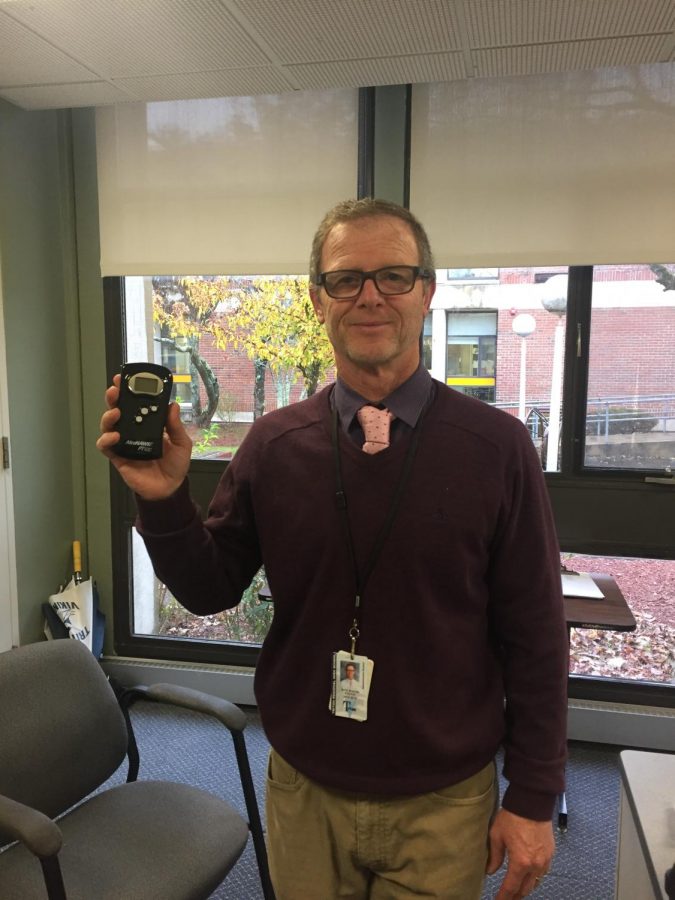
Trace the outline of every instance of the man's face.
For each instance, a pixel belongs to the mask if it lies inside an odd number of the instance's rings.
[[[353,680],[355,676],[355,667],[352,665],[347,665],[346,668],[346,678],[350,680]]]
[[[371,279],[366,281],[359,296],[353,300],[337,301],[329,297],[323,288],[314,289],[310,292],[317,316],[326,326],[328,336],[334,349],[338,371],[349,382],[351,373],[358,375],[360,370],[377,374],[382,370],[401,382],[416,370],[419,360],[419,339],[425,315],[428,311],[435,285],[418,278],[411,292],[403,295],[383,296]],[[321,272],[348,269],[370,271],[391,265],[419,265],[418,251],[414,236],[407,223],[395,217],[376,216],[338,224],[330,231],[324,243],[321,260]]]

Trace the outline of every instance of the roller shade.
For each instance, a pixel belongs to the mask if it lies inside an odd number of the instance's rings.
[[[675,63],[648,66],[573,72],[540,76],[482,79],[414,86],[412,98],[411,171],[410,205],[428,229],[439,266],[456,267],[575,264],[672,261],[675,251]]]
[[[357,195],[357,91],[343,91],[290,93],[278,96],[236,97],[172,102],[127,104],[96,109],[96,119],[102,275],[202,274],[266,274],[307,272],[311,239],[323,214],[337,201]]]

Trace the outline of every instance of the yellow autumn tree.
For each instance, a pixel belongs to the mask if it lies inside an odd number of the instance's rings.
[[[227,309],[238,306],[239,288],[237,282],[229,278],[217,277],[192,277],[158,276],[153,279],[153,310],[154,320],[160,327],[161,341],[189,355],[191,368],[195,370],[204,387],[207,399],[206,406],[202,406],[198,380],[193,379],[191,386],[191,400],[193,411],[193,421],[200,427],[208,426],[218,407],[220,390],[217,378],[200,351],[200,336],[210,334],[216,347],[223,350],[231,338],[227,330]]]
[[[308,281],[306,277],[283,276],[272,278],[255,278],[248,280],[246,287],[238,296],[238,307],[227,316],[227,326],[236,347],[244,350],[251,360],[267,364],[273,373],[279,375],[292,370],[299,372],[303,380],[306,395],[311,397],[333,363],[332,349],[323,327],[316,318],[308,292]]]
[[[191,364],[204,386],[207,399],[206,407],[202,408],[198,381],[192,380],[193,421],[201,427],[207,427],[218,407],[220,390],[217,378],[200,351],[200,336],[209,333],[216,348],[223,349],[228,345],[244,351],[255,365],[254,408],[256,417],[264,412],[264,380],[267,367],[279,378],[292,371],[300,373],[307,396],[312,396],[333,362],[332,350],[322,325],[318,322],[309,297],[307,278],[290,276],[257,278],[199,277],[153,277],[153,302],[154,320],[160,326],[162,342],[189,353]]]

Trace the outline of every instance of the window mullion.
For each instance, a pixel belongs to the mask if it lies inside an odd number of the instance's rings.
[[[591,312],[593,268],[589,266],[573,266],[569,268],[567,306],[563,399],[560,474],[569,475],[581,471],[584,456]]]

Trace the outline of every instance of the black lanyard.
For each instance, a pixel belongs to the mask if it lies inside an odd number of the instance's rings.
[[[342,475],[342,469],[339,448],[339,428],[337,408],[334,406],[332,416],[332,442],[335,470],[336,502],[342,516],[348,548],[353,567],[356,588],[354,621],[349,631],[351,643],[351,654],[353,658],[356,641],[360,633],[358,623],[359,610],[363,608],[364,590],[378,559],[385,541],[389,534],[398,512],[404,491],[409,481],[415,456],[418,448],[422,422],[426,407],[421,414],[414,429],[406,454],[401,474],[391,499],[387,515],[379,531],[362,572],[359,571],[355,553],[352,533],[347,508],[347,502]]]

